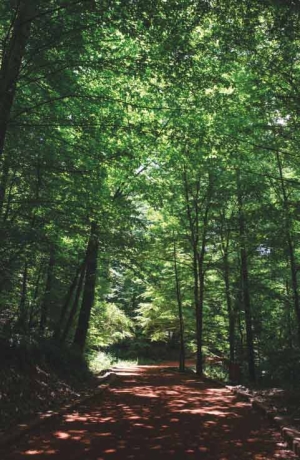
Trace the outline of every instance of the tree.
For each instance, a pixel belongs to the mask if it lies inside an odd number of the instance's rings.
[[[252,381],[273,363],[279,348],[298,354],[300,326],[298,272],[299,246],[299,167],[298,162],[299,128],[299,11],[294,2],[225,0],[218,2],[197,1],[103,2],[86,0],[25,2],[21,1],[1,4],[0,133],[0,211],[0,297],[1,331],[10,337],[28,334],[30,340],[49,338],[83,350],[119,340],[133,340],[134,323],[137,341],[162,340],[178,352],[182,369],[184,352],[188,355],[196,351],[198,375],[206,371],[209,356],[215,355],[248,369],[247,374]],[[110,306],[115,313],[110,340],[101,326]],[[123,323],[125,336],[119,331]]]
[[[79,314],[78,322],[74,338],[74,345],[82,352],[84,351],[88,330],[89,323],[91,312],[94,302],[96,281],[97,269],[98,247],[97,224],[92,221],[91,227],[91,231],[86,254],[86,266],[85,281],[82,302]]]

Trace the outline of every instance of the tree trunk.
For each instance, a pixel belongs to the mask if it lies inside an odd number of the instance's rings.
[[[179,359],[179,371],[184,373],[185,369],[185,353],[184,330],[184,324],[182,306],[182,301],[180,283],[177,262],[177,258],[176,243],[174,233],[173,236],[174,246],[173,244],[174,266],[175,280],[176,288],[176,293],[178,309],[179,321],[180,348]]]
[[[28,268],[28,263],[29,262],[25,261],[22,284],[21,295],[19,307],[19,324],[22,331],[25,331],[26,327],[27,319],[26,305],[27,295],[27,288]]]
[[[293,347],[293,342],[292,323],[291,313],[290,296],[289,282],[290,281],[286,280],[286,299],[285,303],[286,309],[286,314],[287,320],[286,318],[287,328],[287,332],[288,336],[287,339],[289,346],[289,347],[292,351]]]
[[[201,325],[199,324],[200,312],[200,298],[199,285],[198,266],[197,253],[197,249],[195,246],[193,249],[193,266],[194,288],[194,301],[195,309],[196,331],[196,342],[197,346],[196,355],[196,372],[198,375],[202,375],[203,368],[202,357],[202,351],[201,334],[199,334],[199,330],[201,330]]]
[[[196,373],[201,376],[203,373],[203,353],[202,349],[203,333],[203,313],[204,291],[205,272],[204,267],[204,262],[206,246],[206,241],[208,226],[208,217],[210,206],[210,202],[212,190],[212,179],[211,174],[209,174],[208,183],[205,200],[206,204],[202,221],[202,236],[200,241],[200,210],[202,205],[199,204],[200,192],[200,180],[199,177],[195,184],[195,191],[194,195],[189,193],[189,187],[186,169],[184,169],[183,178],[187,214],[190,230],[190,237],[193,253],[194,296],[196,321],[196,340],[197,344],[196,361]],[[198,247],[201,240],[201,248]]]
[[[195,310],[196,332],[196,342],[197,346],[196,357],[196,371],[198,375],[202,375],[203,368],[202,359],[202,348],[201,337],[199,333],[201,329],[201,325],[199,321],[200,315],[200,305],[199,301],[200,297],[199,289],[198,262],[197,254],[198,250],[199,232],[199,210],[198,203],[200,184],[198,180],[196,195],[192,200],[193,208],[192,210],[190,202],[191,200],[186,168],[184,169],[183,176],[183,181],[185,194],[186,208],[190,231],[190,238],[193,254],[193,266],[194,288],[194,302]]]
[[[238,362],[242,362],[244,359],[244,355],[243,351],[245,347],[244,345],[245,341],[244,330],[242,323],[242,316],[241,307],[243,303],[242,292],[242,284],[241,277],[239,277],[237,287],[236,294],[234,302],[235,302],[236,321],[237,339],[237,344],[235,352],[236,358]],[[239,266],[239,272],[241,272],[241,268]]]
[[[76,271],[75,275],[67,293],[64,303],[61,309],[60,314],[59,320],[57,325],[55,331],[53,338],[56,340],[59,338],[61,330],[65,320],[66,314],[77,285],[78,278],[82,270],[84,263],[84,262],[79,265],[79,266]]]
[[[243,202],[242,191],[241,191],[239,174],[237,174],[237,188],[238,210],[239,231],[240,241],[241,272],[242,289],[244,310],[245,310],[246,336],[248,361],[249,378],[253,383],[256,379],[254,346],[253,337],[252,317],[249,284],[248,263],[248,256],[246,248],[246,238],[247,240],[245,221],[243,207]]]
[[[80,267],[80,272],[79,270],[80,275],[73,304],[72,308],[71,308],[69,316],[62,334],[60,340],[61,344],[65,342],[69,334],[69,332],[73,323],[73,321],[78,310],[78,307],[82,290],[84,279],[86,272],[86,266],[85,261]]]
[[[197,326],[197,362],[196,371],[198,375],[203,375],[203,353],[202,349],[203,343],[203,309],[204,299],[205,277],[204,261],[205,257],[207,235],[208,223],[208,217],[210,206],[210,192],[207,198],[207,202],[204,214],[203,221],[203,226],[201,244],[200,252],[197,252],[198,273],[199,283],[199,302],[197,312],[197,320],[196,318]]]
[[[227,308],[228,314],[229,328],[228,332],[229,348],[229,364],[228,368],[229,374],[229,381],[235,383],[239,383],[241,376],[240,365],[236,361],[235,350],[235,346],[236,312],[236,308],[234,308],[232,304],[230,284],[230,273],[228,257],[228,240],[224,249],[223,259],[224,257],[224,275],[225,291]]]
[[[230,354],[230,362],[233,363],[235,362],[235,313],[232,307],[231,295],[230,290],[230,275],[229,271],[228,250],[228,242],[226,242],[226,246],[224,249],[223,258],[223,262],[224,268],[223,272],[225,287],[225,292],[227,308],[229,324],[229,335],[228,335]]]
[[[0,161],[2,160],[8,124],[16,92],[16,87],[23,58],[25,53],[25,49],[30,36],[31,22],[34,12],[34,2],[27,0],[19,0],[12,28],[12,32],[3,55],[0,72]],[[0,210],[2,209],[5,193],[5,183],[1,181],[0,188]]]
[[[41,307],[40,330],[40,334],[42,335],[44,334],[48,318],[49,310],[51,302],[51,294],[53,282],[53,272],[55,263],[54,254],[54,250],[53,246],[50,250],[50,254],[48,266],[46,285],[43,299]]]
[[[297,275],[297,265],[293,240],[292,235],[291,226],[292,228],[290,213],[288,197],[284,181],[281,160],[278,152],[276,152],[277,161],[280,178],[282,193],[284,216],[285,230],[286,236],[289,261],[291,276],[291,285],[293,293],[293,301],[297,324],[298,343],[300,347],[300,306],[299,289]]]
[[[83,353],[85,347],[91,310],[94,303],[96,281],[97,263],[98,248],[97,225],[92,222],[90,236],[86,256],[86,272],[83,296],[79,317],[74,339],[74,345]]]
[[[204,291],[203,293],[204,285],[204,277],[203,270],[200,266],[199,256],[197,253],[198,271],[198,281],[199,289],[198,300],[198,304],[196,310],[196,321],[197,343],[197,354],[196,371],[197,375],[202,376],[203,374],[203,352],[202,348],[203,344],[203,309]]]

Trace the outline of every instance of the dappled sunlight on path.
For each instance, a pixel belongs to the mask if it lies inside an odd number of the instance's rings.
[[[252,411],[248,403],[239,401],[226,389],[210,382],[202,381],[190,374],[183,375],[161,366],[137,366],[132,368],[114,369],[118,376],[114,385],[106,392],[82,405],[59,420],[53,421],[28,435],[4,460],[23,460],[27,459],[44,460],[48,459],[59,460],[75,459],[90,460],[108,460],[189,459],[239,460],[248,459],[260,460],[269,459],[284,459],[297,458],[290,452],[285,450],[279,435],[266,421]]]

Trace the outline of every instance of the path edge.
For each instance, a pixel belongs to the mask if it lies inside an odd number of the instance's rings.
[[[233,387],[229,385],[223,385],[228,389],[234,394],[243,400],[249,401],[253,409],[260,413],[264,416],[270,421],[278,428],[280,432],[282,437],[287,444],[290,449],[300,458],[300,431],[297,430],[287,425],[290,423],[288,417],[278,416],[271,411],[262,403],[257,399],[253,397],[246,392],[242,390]]]
[[[46,412],[30,420],[26,424],[18,425],[14,428],[12,433],[5,434],[0,436],[0,451],[9,444],[11,444],[17,441],[22,437],[37,427],[41,426],[49,421],[62,416],[74,409],[78,406],[95,397],[103,393],[108,389],[109,385],[115,381],[117,376],[115,372],[109,371],[102,376],[97,378],[100,382],[98,386],[91,394],[82,396],[68,404],[57,410],[56,411]]]

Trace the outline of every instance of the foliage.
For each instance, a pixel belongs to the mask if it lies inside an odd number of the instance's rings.
[[[187,353],[197,353],[197,372],[201,374],[206,350],[240,364],[253,380],[264,375],[288,380],[297,363],[300,344],[299,239],[299,76],[299,12],[295,2],[222,0],[206,1],[103,2],[93,1],[21,2],[0,5],[0,212],[0,334],[12,343],[39,343],[56,343],[50,354],[55,359],[68,348],[97,352],[111,347],[121,353],[148,358],[175,356],[184,341]],[[283,363],[276,371],[276,359]]]
[[[91,318],[91,325],[89,331],[88,344],[90,348],[107,347],[119,341],[133,337],[133,323],[122,310],[112,303],[103,303],[95,304]]]
[[[89,357],[89,366],[92,371],[97,374],[110,369],[114,366],[117,366],[118,368],[127,367],[133,366],[137,364],[137,361],[131,360],[121,360],[117,358],[110,353],[106,353],[102,351],[94,353],[90,353]]]

